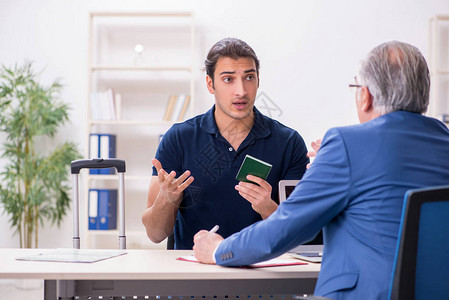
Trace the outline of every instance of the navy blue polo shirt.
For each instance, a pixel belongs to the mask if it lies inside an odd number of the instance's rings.
[[[187,170],[191,171],[194,181],[184,192],[183,198],[178,211],[174,229],[175,243],[175,249],[193,249],[193,237],[200,229],[210,230],[215,224],[220,226],[218,233],[225,238],[255,222],[261,220],[261,216],[253,210],[250,203],[237,193],[234,187],[239,183],[235,178],[244,158],[247,154],[273,164],[267,180],[272,187],[272,199],[278,203],[278,182],[283,179],[301,179],[309,160],[306,155],[307,149],[301,136],[294,130],[285,126],[277,121],[263,115],[254,107],[255,118],[253,127],[248,135],[236,151],[232,147],[228,141],[220,134],[214,118],[215,105],[207,112],[181,123],[175,124],[166,132],[157,150],[156,157],[161,163],[164,170],[168,172],[175,171],[177,177]],[[153,166],[153,176],[158,174]]]

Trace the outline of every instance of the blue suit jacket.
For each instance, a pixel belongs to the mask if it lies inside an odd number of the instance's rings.
[[[250,264],[275,257],[302,243],[312,239],[322,227],[325,245],[321,270],[314,294],[337,299],[387,299],[398,233],[404,194],[409,189],[449,183],[449,132],[445,125],[438,121],[418,114],[400,111],[387,114],[364,124],[332,129],[327,132],[313,164],[291,195],[267,220],[256,223],[229,237],[220,244],[215,254],[216,264],[232,266]]]

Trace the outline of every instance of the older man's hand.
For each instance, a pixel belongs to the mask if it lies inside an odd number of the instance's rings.
[[[315,157],[317,153],[321,146],[322,140],[323,139],[318,139],[314,141],[313,140],[311,144],[312,150],[307,153],[307,155],[310,159],[311,158]],[[311,165],[313,163],[308,163],[306,167],[308,169]]]
[[[200,230],[194,237],[194,244],[193,248],[194,252],[194,256],[202,263],[211,264],[215,264],[215,260],[213,256],[215,250],[218,246],[223,240],[223,237],[215,233],[212,233],[206,230]]]

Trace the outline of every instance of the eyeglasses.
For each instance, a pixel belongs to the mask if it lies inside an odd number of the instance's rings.
[[[349,87],[352,92],[355,92],[356,89],[362,87],[363,87],[363,85],[357,84],[349,84]],[[357,82],[357,76],[354,77],[355,82]]]

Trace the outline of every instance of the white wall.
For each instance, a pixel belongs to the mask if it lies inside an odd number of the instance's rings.
[[[133,0],[80,0],[76,1],[68,0],[0,0],[0,63],[9,66],[29,60],[35,61],[36,70],[44,69],[41,78],[45,83],[61,77],[64,87],[61,98],[72,105],[71,124],[61,130],[58,139],[70,139],[78,143],[84,152],[86,145],[83,138],[85,129],[85,98],[87,94],[87,30],[88,12],[104,10],[167,10],[172,9],[191,10],[195,13],[197,58],[196,99],[196,113],[204,112],[212,105],[213,99],[204,88],[204,74],[200,71],[206,53],[214,42],[226,36],[238,37],[248,42],[255,50],[261,61],[261,83],[259,92],[265,92],[283,111],[274,118],[298,130],[308,144],[314,139],[322,136],[329,127],[346,125],[357,122],[354,104],[347,87],[357,70],[358,63],[371,48],[383,42],[395,39],[410,43],[418,47],[428,58],[428,19],[434,15],[449,14],[449,0],[374,0],[370,1],[350,0],[302,0],[294,1],[280,0],[272,1],[250,0],[245,1],[181,0],[177,1]],[[47,226],[40,232],[40,247],[70,247],[71,220],[69,216],[60,229]],[[17,237],[12,236],[6,216],[0,213],[0,247],[18,247]]]

